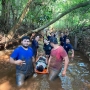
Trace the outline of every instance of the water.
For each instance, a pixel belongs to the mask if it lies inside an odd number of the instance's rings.
[[[63,78],[60,72],[59,77],[60,78],[58,78],[54,81],[52,81],[52,82],[48,80],[48,74],[43,75],[39,74],[36,75],[38,76],[32,77],[28,79],[27,80],[23,86],[18,88],[16,85],[15,80],[15,66],[10,64],[6,62],[2,62],[1,60],[0,65],[0,90],[90,90],[90,61],[88,59],[78,52],[75,52],[75,57],[73,61],[70,61],[67,71],[67,75],[64,77]]]
[[[90,64],[89,66],[90,63],[87,58],[81,55],[80,53],[76,52],[76,54],[74,55],[76,55],[73,61],[70,62],[67,72],[67,76],[66,77],[62,77],[60,73],[59,76],[61,80],[62,84],[62,88],[65,90],[90,90]]]

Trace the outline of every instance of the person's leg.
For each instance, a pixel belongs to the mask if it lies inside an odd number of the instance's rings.
[[[49,79],[51,81],[52,81],[57,77],[61,70],[51,69],[50,68]]]
[[[25,75],[21,73],[16,73],[16,82],[17,86],[20,86],[24,84]]]

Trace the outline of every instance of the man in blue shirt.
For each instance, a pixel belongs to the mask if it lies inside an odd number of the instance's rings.
[[[63,33],[61,33],[60,40],[60,45],[63,46],[65,42],[65,38]]]
[[[38,43],[39,40],[39,36],[36,36],[35,39],[32,40],[32,42],[31,47],[32,47],[35,60],[36,60],[37,54],[37,50],[39,46]]]
[[[49,59],[50,53],[52,48],[49,42],[51,42],[45,39],[44,40],[44,44],[43,48],[45,52],[45,54]]]
[[[70,41],[67,37],[66,42],[65,44],[64,42],[64,46],[63,46],[67,53],[67,55],[70,49],[72,52],[72,56],[71,56],[73,59],[74,55],[74,50],[71,44],[70,45]]]
[[[10,57],[10,63],[17,65],[16,66],[16,82],[18,86],[21,86],[24,82],[25,78],[33,74],[34,68],[33,70],[34,65],[33,67],[34,63],[33,54],[33,51],[31,47],[29,47],[30,43],[30,38],[27,36],[23,36],[21,39],[21,45],[16,48],[12,53]]]

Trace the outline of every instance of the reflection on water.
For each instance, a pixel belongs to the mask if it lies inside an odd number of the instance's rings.
[[[72,81],[70,77],[67,76],[63,77],[60,75],[59,75],[62,82],[62,88],[65,90],[73,90],[71,82]]]
[[[76,55],[73,61],[70,62],[67,72],[67,76],[63,77],[62,77],[60,72],[59,77],[60,77],[62,84],[62,88],[65,90],[90,90],[90,64],[89,66],[90,62],[88,60],[86,61],[85,62],[86,58],[82,56],[80,55],[82,54],[78,53],[79,55],[78,56]]]
[[[79,66],[86,67],[87,65],[82,62],[83,63],[78,63]]]
[[[15,78],[15,67],[7,62],[2,62],[1,60],[0,65],[0,90],[90,90],[90,62],[87,60],[89,59],[87,59],[80,54],[81,53],[76,52],[75,55],[75,57],[73,61],[70,61],[70,63],[68,67],[67,74],[67,76],[63,77],[62,76],[60,72],[59,77],[59,78],[54,81],[50,82],[48,79],[48,75],[47,74],[43,75],[37,75],[37,77],[33,78],[29,78],[21,88],[16,87]]]
[[[49,81],[48,83],[46,75],[43,75],[42,78],[40,85],[40,90],[49,90],[50,86],[49,85]]]

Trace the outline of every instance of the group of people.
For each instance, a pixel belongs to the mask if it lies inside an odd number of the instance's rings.
[[[37,54],[37,50],[39,46],[38,44],[39,36],[35,36],[35,34],[31,34],[33,35],[31,37],[25,36],[24,35],[21,39],[21,45],[16,48],[12,53],[10,57],[10,63],[15,64],[16,66],[16,84],[19,86],[23,85],[24,82],[26,78],[34,74],[36,69],[40,71],[41,73],[46,67],[47,69],[47,71],[49,75],[49,80],[53,80],[57,77],[61,70],[63,65],[63,61],[64,63],[64,67],[62,68],[64,68],[62,72],[62,76],[65,76],[69,61],[68,55],[68,51],[69,51],[70,48],[73,52],[74,55],[74,50],[73,51],[72,45],[71,46],[69,39],[65,38],[67,39],[65,40],[63,46],[59,45],[55,34],[53,32],[51,33],[49,34],[51,35],[47,35],[45,36],[48,38],[43,40],[44,44],[43,48],[45,52],[45,54],[42,54],[38,59],[38,61],[36,61],[37,57],[36,59]],[[62,38],[66,36],[64,36],[62,37],[60,37],[60,41],[61,39]],[[32,42],[31,45],[30,47],[30,42]],[[68,41],[69,43],[67,43]],[[64,45],[68,45],[66,46]],[[62,44],[62,41],[61,42]],[[66,48],[69,47],[67,48],[69,49]]]
[[[65,33],[61,33],[60,42],[60,44],[63,48],[64,46],[64,48],[67,53],[68,55],[68,53],[71,49],[72,55],[71,56],[73,59],[74,55],[74,50],[70,42],[69,35],[68,31],[67,33],[63,34]]]

